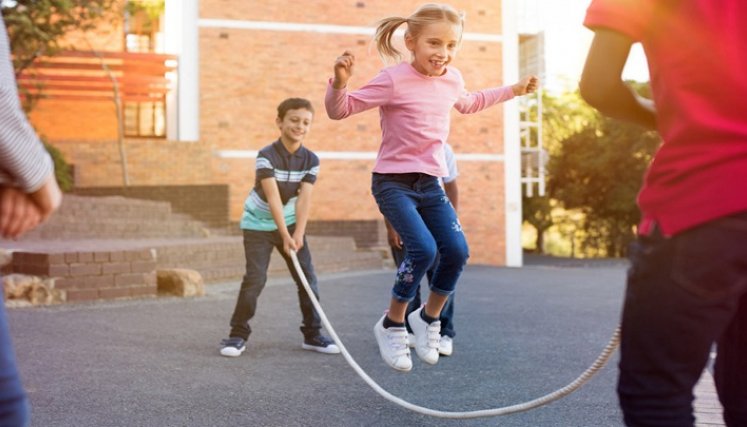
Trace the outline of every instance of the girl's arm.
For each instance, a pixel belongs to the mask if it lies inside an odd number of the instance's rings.
[[[325,98],[325,106],[328,116],[334,120],[339,120],[360,112],[385,104],[391,97],[393,86],[392,80],[388,74],[382,71],[368,83],[356,91],[348,92],[346,88],[349,78],[352,74],[352,69],[354,62],[354,57],[347,51],[335,61],[335,77],[329,81]]]
[[[533,76],[527,76],[515,84],[508,86],[487,89],[472,93],[465,92],[455,105],[455,107],[460,113],[467,114],[475,113],[483,110],[498,103],[506,101],[518,96],[524,95],[535,92],[539,83],[537,77]]]

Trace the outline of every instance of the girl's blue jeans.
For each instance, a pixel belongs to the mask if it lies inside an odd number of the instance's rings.
[[[399,234],[405,246],[406,256],[398,269],[392,293],[393,298],[403,302],[409,302],[414,298],[421,280],[435,260],[436,254],[440,254],[440,259],[434,269],[433,277],[429,284],[431,291],[441,295],[448,296],[452,294],[469,256],[469,252],[465,237],[454,209],[436,177],[421,173],[387,174],[374,173],[372,179],[372,192],[381,212]]]

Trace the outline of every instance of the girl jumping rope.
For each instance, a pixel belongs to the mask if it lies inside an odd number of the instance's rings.
[[[436,364],[439,358],[440,325],[439,316],[448,296],[452,293],[469,255],[466,241],[456,214],[437,179],[447,175],[444,153],[444,144],[448,138],[451,108],[455,108],[462,113],[475,113],[496,104],[537,90],[538,80],[535,76],[526,77],[514,85],[488,89],[472,93],[467,92],[460,72],[449,65],[456,55],[462,36],[464,23],[462,15],[448,5],[425,4],[407,18],[391,17],[379,21],[374,38],[378,52],[385,59],[401,60],[401,54],[392,44],[392,36],[401,24],[406,24],[405,45],[411,54],[411,61],[386,67],[367,84],[355,91],[349,92],[345,88],[352,74],[355,58],[348,50],[334,62],[334,78],[330,79],[325,99],[325,105],[329,118],[338,120],[375,107],[380,108],[382,141],[373,171],[372,192],[381,212],[401,237],[406,249],[406,256],[397,272],[388,311],[374,325],[374,332],[382,358],[391,367],[400,371],[409,371],[412,367],[404,314],[423,276],[432,264],[438,251],[440,259],[430,282],[431,291],[425,305],[407,316],[415,337],[415,349],[419,358],[428,364]]]

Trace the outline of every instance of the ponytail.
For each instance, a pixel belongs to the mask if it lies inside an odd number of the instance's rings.
[[[398,27],[407,22],[407,18],[395,17],[383,18],[378,22],[374,37],[374,41],[380,56],[384,62],[391,60],[398,61],[402,60],[402,53],[393,46],[392,42],[392,38]]]

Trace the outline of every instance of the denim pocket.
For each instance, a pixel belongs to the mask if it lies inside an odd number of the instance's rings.
[[[747,240],[747,230],[744,223],[734,222],[732,218],[724,218],[685,232],[675,237],[672,274],[672,278],[680,287],[693,294],[706,299],[722,298],[731,294],[736,295],[744,290],[747,285],[747,251],[745,244]]]

